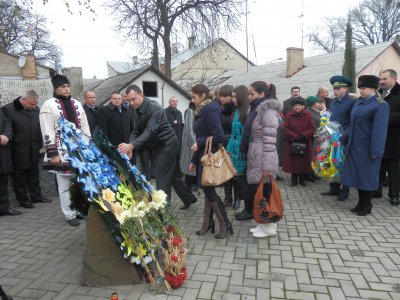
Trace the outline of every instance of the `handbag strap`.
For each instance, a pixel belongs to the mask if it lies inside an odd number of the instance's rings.
[[[212,147],[212,142],[213,136],[208,136],[210,137],[207,137],[205,148],[205,153],[207,154],[211,153]]]

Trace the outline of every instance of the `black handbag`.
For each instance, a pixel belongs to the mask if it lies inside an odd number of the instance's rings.
[[[297,155],[304,155],[307,147],[308,146],[304,143],[292,142],[291,147],[291,153]]]

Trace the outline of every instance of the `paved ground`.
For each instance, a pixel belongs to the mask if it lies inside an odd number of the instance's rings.
[[[0,284],[16,299],[109,299],[110,292],[117,291],[121,299],[249,299],[400,299],[400,208],[391,207],[387,199],[374,199],[373,214],[367,217],[354,216],[349,210],[356,202],[356,193],[352,189],[351,200],[339,204],[333,197],[323,197],[318,193],[326,187],[324,183],[310,184],[308,188],[289,187],[287,178],[281,186],[285,205],[285,217],[278,225],[279,236],[268,239],[255,240],[248,232],[251,222],[234,222],[234,235],[225,240],[217,240],[210,235],[198,238],[193,232],[199,228],[202,211],[201,201],[186,211],[178,211],[179,200],[173,199],[174,208],[191,238],[193,252],[188,259],[188,278],[182,288],[174,291],[172,295],[153,295],[145,284],[114,287],[89,287],[80,285],[80,278],[85,239],[85,223],[74,229],[63,220],[57,199],[48,184],[44,188],[55,200],[50,204],[38,204],[34,210],[23,209],[24,214],[19,217],[0,217]],[[234,215],[231,208],[229,214]]]

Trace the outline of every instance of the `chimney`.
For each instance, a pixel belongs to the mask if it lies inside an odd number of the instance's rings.
[[[195,45],[195,38],[196,37],[192,36],[188,38],[188,49],[193,49]]]
[[[78,99],[82,93],[83,89],[83,83],[82,68],[80,67],[72,67],[68,68],[63,68],[62,71],[63,75],[67,76],[70,82],[71,95],[73,99]]]
[[[24,67],[22,68],[22,72],[23,80],[37,80],[37,73],[35,60],[34,55],[33,55],[30,54],[25,56],[26,60]]]
[[[304,49],[300,48],[290,47],[286,49],[287,53],[286,70],[286,76],[287,78],[292,76],[296,73],[302,68],[304,67]]]
[[[172,46],[172,55],[176,55],[178,52],[178,48],[177,43],[173,43]]]

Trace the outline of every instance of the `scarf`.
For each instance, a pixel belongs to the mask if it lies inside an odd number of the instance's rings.
[[[60,102],[61,110],[63,111],[64,115],[64,116],[68,121],[73,123],[79,128],[80,128],[76,112],[76,109],[73,104],[71,100],[71,96],[65,97],[66,96],[61,96],[54,94],[53,96],[59,100]]]
[[[257,111],[256,110],[261,103],[267,100],[266,98],[262,98],[252,101],[250,104],[250,110],[248,115],[244,126],[242,139],[240,147],[240,152],[245,153],[247,153],[249,145],[251,134],[252,123],[257,115]]]
[[[207,105],[213,103],[213,100],[212,99],[208,99],[202,102],[197,106],[196,107],[194,111],[195,116],[197,117],[201,110]]]

